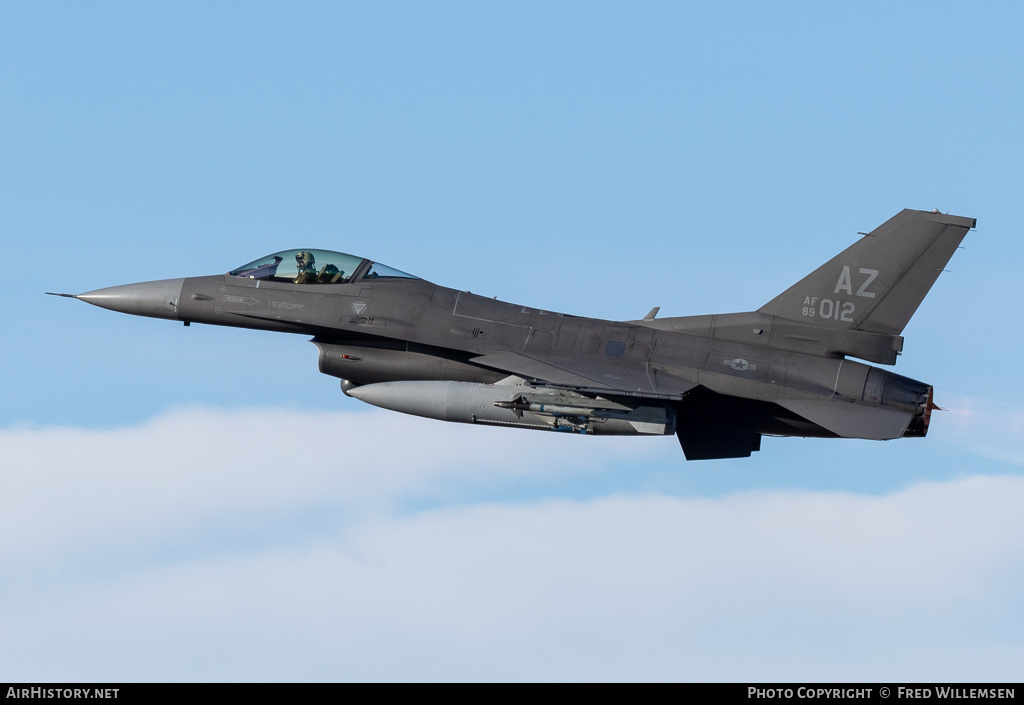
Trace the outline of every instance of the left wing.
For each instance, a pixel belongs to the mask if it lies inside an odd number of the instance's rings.
[[[510,352],[499,352],[472,358],[472,362],[504,371],[548,386],[569,388],[584,392],[607,393],[653,398],[680,399],[687,392],[696,387],[697,383],[667,374],[648,365],[621,361],[605,362],[586,359],[552,359],[524,353]]]

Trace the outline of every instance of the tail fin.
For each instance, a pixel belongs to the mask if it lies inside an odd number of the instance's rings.
[[[968,231],[976,226],[975,219],[907,209],[902,211],[759,309],[760,313],[837,329],[852,329],[890,335],[900,334]]]

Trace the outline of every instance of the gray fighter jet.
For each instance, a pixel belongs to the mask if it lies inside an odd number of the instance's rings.
[[[640,321],[611,321],[538,310],[440,286],[360,256],[315,249],[289,250],[264,257],[224,274],[122,285],[70,296],[113,311],[174,320],[312,335],[319,350],[319,371],[341,379],[342,392],[377,407],[447,421],[574,433],[655,436],[676,434],[688,460],[745,457],[760,449],[761,435],[877,439],[926,436],[934,405],[932,386],[854,360],[893,365],[904,346],[901,332],[975,220],[933,212],[904,210],[757,310],[751,312],[658,319],[656,308]]]

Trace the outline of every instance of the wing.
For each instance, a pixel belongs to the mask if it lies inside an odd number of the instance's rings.
[[[684,394],[697,386],[696,382],[677,377],[643,364],[619,360],[607,362],[590,358],[551,357],[518,352],[499,352],[472,358],[472,362],[508,372],[544,386],[568,388],[583,392],[615,394],[650,398],[681,399]]]

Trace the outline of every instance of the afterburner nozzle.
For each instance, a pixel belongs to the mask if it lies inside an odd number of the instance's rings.
[[[178,304],[184,280],[179,278],[109,287],[80,294],[73,297],[99,307],[128,314],[178,320]]]

